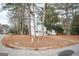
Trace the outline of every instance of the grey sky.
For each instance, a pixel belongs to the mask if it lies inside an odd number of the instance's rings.
[[[0,14],[0,23],[3,24],[8,24],[8,17],[5,15],[7,15],[7,11],[5,10],[6,11],[1,11]],[[1,9],[2,5],[0,2],[0,7]],[[39,7],[40,6],[42,5],[43,7],[43,5],[39,3]]]
[[[1,11],[0,14],[0,23],[3,24],[8,24],[8,17],[5,15],[7,15],[7,11]]]
[[[7,11],[6,10],[2,10],[1,12],[0,10],[0,23],[3,24],[8,24],[8,17],[5,15],[7,15]],[[2,4],[0,2],[0,9],[1,11]]]

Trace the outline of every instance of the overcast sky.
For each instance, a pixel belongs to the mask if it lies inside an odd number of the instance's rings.
[[[7,13],[7,11],[2,11],[4,12],[0,12],[0,23],[3,24],[8,24],[8,19],[6,15]]]
[[[4,11],[0,11],[0,23],[3,24],[8,24],[8,17],[5,15],[7,15],[7,11],[6,10]],[[1,9],[1,5],[0,3],[0,7]]]
[[[6,11],[1,11],[0,14],[0,23],[3,24],[8,24],[8,17],[5,15],[7,15],[7,11],[5,10]],[[0,2],[0,10],[2,6]],[[39,4],[40,7],[42,4]]]

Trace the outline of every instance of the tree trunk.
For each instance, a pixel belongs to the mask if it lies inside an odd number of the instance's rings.
[[[44,10],[43,17],[42,24],[41,29],[42,27],[42,37],[44,34],[44,21],[46,17],[45,16],[46,11],[47,7],[47,3],[45,3]]]
[[[27,3],[28,7],[28,19],[29,17],[28,22],[29,26],[28,27],[30,37],[31,35],[31,20],[30,9],[30,5],[31,4]]]
[[[35,22],[35,7],[34,9],[35,4],[33,2],[33,11],[34,13],[33,18],[34,30],[34,39],[36,37],[36,33]]]
[[[66,34],[69,34],[69,25],[70,27],[69,22],[68,10],[69,6],[68,8],[68,4],[67,2],[65,6],[66,16]]]

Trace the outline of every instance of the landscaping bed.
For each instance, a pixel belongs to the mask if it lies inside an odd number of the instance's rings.
[[[41,49],[54,48],[60,48],[72,45],[77,44],[79,43],[79,36],[75,35],[63,35],[49,36],[38,36],[33,40],[32,41],[33,37],[34,36],[24,35],[12,35],[8,36],[5,36],[2,41],[2,44],[9,47],[15,48],[19,48],[28,49],[26,48],[31,49]]]

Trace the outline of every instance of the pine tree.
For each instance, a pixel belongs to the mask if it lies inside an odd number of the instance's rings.
[[[75,15],[75,16],[71,24],[71,34],[74,35],[79,35],[79,15]]]

